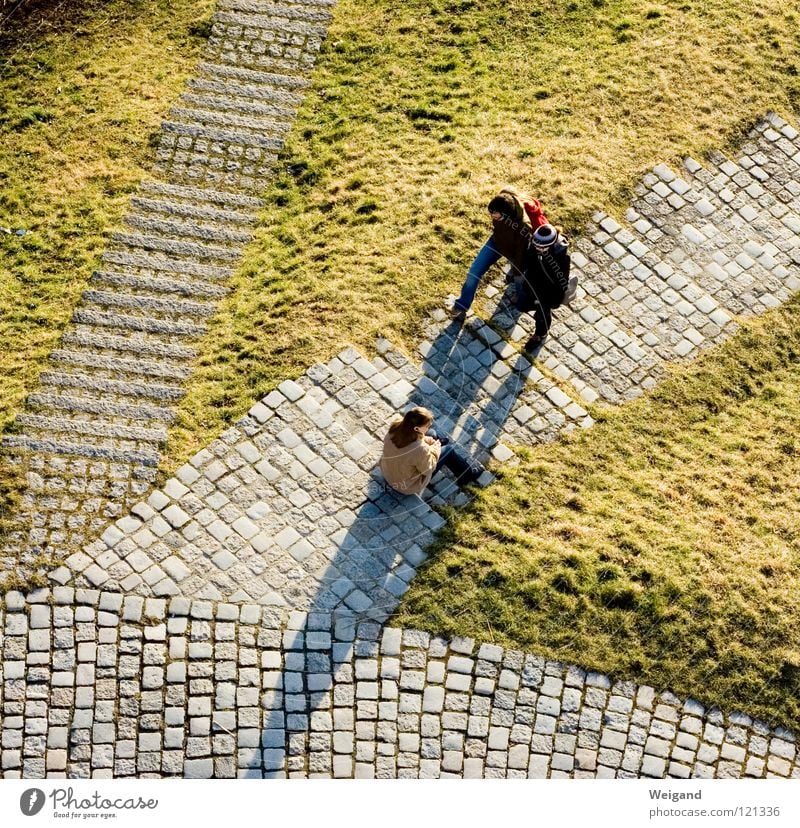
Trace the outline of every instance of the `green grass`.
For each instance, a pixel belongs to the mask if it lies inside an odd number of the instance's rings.
[[[800,602],[800,527],[796,515],[800,498],[800,297],[783,308],[749,324],[726,344],[676,372],[648,397],[605,413],[593,428],[526,452],[519,468],[502,470],[500,481],[478,495],[468,512],[453,515],[426,568],[416,578],[393,623],[492,640],[692,696],[727,709],[741,709],[797,727],[800,723],[800,653],[796,633]]]
[[[800,109],[798,15],[779,0],[642,3],[595,0],[558,5],[518,0],[414,0],[407,2],[341,0],[310,91],[267,197],[262,226],[207,337],[164,462],[165,473],[206,443],[268,390],[351,341],[368,350],[379,332],[413,348],[425,313],[458,287],[473,253],[487,232],[484,205],[501,184],[519,184],[542,198],[550,215],[574,231],[598,207],[622,213],[637,177],[657,162],[732,145],[770,107],[790,117]],[[397,618],[399,622],[502,641],[787,722],[797,722],[800,654],[793,636],[797,614],[797,494],[798,302],[665,384],[649,399],[602,415],[596,428],[535,451],[453,522]],[[196,56],[203,27],[189,27],[211,4],[114,2],[84,4],[63,27],[42,29],[0,74],[0,225],[29,228],[25,238],[0,235],[0,369],[4,390],[0,421],[9,423],[62,329],[130,192],[152,163],[148,141]]]
[[[0,429],[7,428],[33,386],[48,354],[55,346],[103,250],[108,232],[120,223],[130,193],[151,168],[154,157],[153,139],[170,104],[175,100],[205,40],[193,33],[212,8],[213,0],[108,0],[83,0],[79,3],[29,3],[0,29],[0,226],[28,231],[23,237],[0,232],[0,376],[4,393],[0,399]]]
[[[369,351],[379,333],[413,350],[426,312],[459,287],[476,248],[488,233],[485,204],[503,183],[518,184],[541,196],[551,217],[576,230],[598,206],[623,213],[632,184],[655,163],[737,143],[742,133],[771,107],[788,115],[800,108],[798,16],[779,0],[766,0],[756,9],[744,0],[656,4],[599,0],[558,4],[521,0],[412,0],[408,2],[341,0],[305,103],[282,157],[279,177],[269,189],[262,227],[233,283],[235,290],[210,329],[200,364],[168,447],[167,467],[174,468],[283,379],[296,376],[314,361],[327,359],[348,342]]]

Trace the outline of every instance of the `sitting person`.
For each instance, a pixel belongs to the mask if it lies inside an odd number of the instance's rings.
[[[420,495],[429,483],[434,473],[444,466],[451,470],[460,486],[477,481],[484,469],[460,447],[445,438],[438,438],[434,432],[428,433],[435,417],[427,408],[413,407],[402,418],[393,422],[384,441],[383,452],[379,464],[385,480],[392,488],[401,493],[411,495]]]
[[[450,312],[452,319],[462,320],[473,301],[481,280],[488,270],[504,256],[509,262],[510,271],[507,282],[522,274],[526,254],[531,242],[531,235],[536,228],[547,221],[538,201],[510,188],[505,188],[489,202],[488,208],[493,228],[492,234],[479,252],[470,267],[460,295],[455,301]]]

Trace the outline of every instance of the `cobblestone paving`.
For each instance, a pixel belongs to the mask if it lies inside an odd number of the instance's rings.
[[[496,646],[384,627],[443,522],[438,507],[465,504],[470,496],[445,475],[422,498],[401,498],[387,490],[374,466],[389,417],[409,404],[425,404],[437,414],[437,426],[487,462],[514,462],[514,445],[541,442],[593,422],[585,405],[631,399],[657,382],[667,361],[685,358],[731,334],[739,317],[775,307],[800,287],[800,135],[774,114],[753,130],[736,161],[716,155],[704,166],[688,158],[680,175],[661,164],[642,180],[624,226],[603,213],[573,246],[582,289],[572,307],[558,311],[555,331],[536,365],[518,351],[531,322],[511,311],[502,281],[489,282],[466,324],[450,323],[443,308],[431,314],[415,360],[382,339],[371,359],[350,348],[273,391],[157,491],[151,485],[173,407],[191,370],[194,347],[252,230],[264,187],[324,35],[333,0],[220,0],[205,59],[162,130],[155,180],[142,184],[52,361],[3,447],[29,474],[20,528],[0,559],[1,572],[47,548],[66,557],[45,591],[8,594],[0,619],[2,653],[0,771],[4,777],[93,776],[582,777],[799,777],[794,734],[738,713],[707,710],[699,702]]]
[[[97,535],[111,518],[118,517],[151,488],[175,402],[180,399],[196,353],[192,343],[206,331],[205,322],[226,290],[224,285],[249,238],[262,202],[260,198],[298,106],[326,30],[332,0],[292,0],[279,4],[263,0],[220,0],[205,55],[177,105],[162,125],[153,180],[143,183],[131,202],[122,230],[115,232],[62,340],[16,423],[15,433],[3,438],[4,460],[25,470],[29,484],[17,525],[0,552],[0,571],[32,561],[42,549],[61,557]]]
[[[753,130],[736,163],[717,153],[703,166],[693,159],[685,159],[683,177],[661,164],[636,188],[636,200],[627,212],[627,226],[600,212],[586,234],[575,242],[573,261],[582,286],[573,308],[556,311],[555,332],[541,354],[541,363],[558,377],[573,384],[585,401],[603,400],[616,402],[635,397],[658,381],[666,361],[689,356],[727,336],[735,327],[734,317],[755,314],[777,306],[800,288],[796,264],[800,263],[800,145],[797,130],[773,114]],[[525,341],[532,331],[529,317],[518,318],[505,297],[505,286],[498,280],[488,287],[478,312],[491,315],[513,342]]]
[[[469,778],[618,777],[800,777],[794,734],[736,712],[725,715],[696,701],[524,653],[466,639],[445,640],[420,631],[388,628],[352,616],[282,611],[249,603],[235,604],[177,598],[161,599],[61,587],[28,596],[10,593],[4,614],[1,610],[3,727],[0,763],[3,777],[246,777]]]
[[[587,412],[542,377],[538,386],[524,374],[535,369],[513,352],[511,364],[474,335],[480,323],[461,329],[439,323],[439,344],[425,343],[428,371],[438,364],[440,378],[458,379],[442,388],[385,341],[382,355],[369,361],[350,347],[326,364],[315,365],[296,382],[288,380],[251,409],[247,417],[190,460],[162,489],[154,492],[51,575],[56,582],[164,597],[178,595],[220,600],[247,601],[325,611],[343,608],[382,620],[395,608],[443,520],[431,506],[467,501],[451,479],[436,480],[425,501],[388,492],[375,468],[388,421],[408,403],[423,402],[438,412],[438,425],[484,458],[510,459],[512,450],[497,440],[502,405],[518,414],[518,391],[528,385],[538,388],[540,417],[524,417],[525,425],[516,420],[517,433],[527,427],[531,441],[564,427],[591,424]]]

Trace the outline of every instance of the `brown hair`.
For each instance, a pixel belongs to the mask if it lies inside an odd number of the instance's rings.
[[[393,422],[389,429],[389,435],[397,448],[403,448],[409,445],[419,438],[419,434],[415,429],[422,426],[430,425],[433,421],[434,417],[431,411],[423,407],[418,406],[411,409],[400,419]]]

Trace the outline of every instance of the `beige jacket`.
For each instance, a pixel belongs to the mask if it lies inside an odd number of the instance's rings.
[[[393,488],[404,494],[421,494],[429,483],[440,454],[441,447],[438,443],[431,445],[421,439],[403,448],[398,448],[387,433],[383,447],[383,453],[379,465],[386,482]]]

